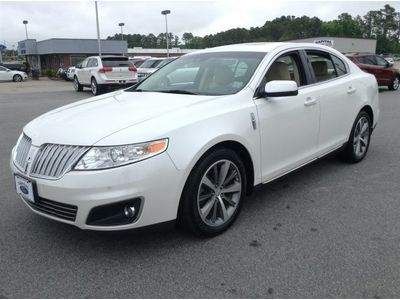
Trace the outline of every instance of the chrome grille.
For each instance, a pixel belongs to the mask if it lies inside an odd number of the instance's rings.
[[[31,138],[30,138],[24,134],[23,134],[18,144],[16,151],[15,163],[23,170],[26,163],[26,161],[31,145],[32,141]]]
[[[44,144],[40,149],[36,155],[35,159],[32,165],[31,172],[32,176],[48,178],[58,178],[62,176],[65,172],[69,171],[72,166],[89,148],[84,146],[58,145],[56,144]]]

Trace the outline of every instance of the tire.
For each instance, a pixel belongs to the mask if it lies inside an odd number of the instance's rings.
[[[91,90],[93,95],[96,96],[101,94],[101,89],[99,85],[97,83],[96,79],[93,77],[91,80]]]
[[[388,86],[389,90],[397,90],[399,88],[400,82],[400,77],[398,76],[396,76],[393,80],[391,84]]]
[[[178,215],[178,223],[186,230],[196,235],[209,237],[217,235],[221,233],[231,226],[239,214],[243,201],[246,196],[247,180],[245,167],[241,159],[233,150],[226,148],[218,148],[205,156],[195,165],[188,178],[182,194]]]
[[[364,159],[368,151],[370,142],[372,124],[369,114],[365,111],[361,111],[358,115],[354,123],[347,143],[343,149],[339,153],[339,158],[347,162],[353,163],[357,163]]]
[[[13,76],[13,81],[16,82],[22,82],[22,76],[17,74]]]
[[[78,79],[76,75],[73,80],[74,86],[75,91],[78,92],[82,92],[83,90],[83,86],[80,84]]]

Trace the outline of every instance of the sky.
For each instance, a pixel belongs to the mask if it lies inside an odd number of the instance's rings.
[[[170,9],[171,13],[168,17],[168,25],[169,31],[181,37],[184,32],[191,32],[195,35],[201,36],[239,27],[247,28],[261,26],[268,20],[285,15],[317,17],[325,21],[334,19],[341,13],[346,12],[354,16],[358,14],[362,16],[370,10],[378,10],[388,3],[400,12],[400,1],[334,1],[257,0],[173,1],[98,1],[100,28],[101,39],[121,32],[118,23],[125,22],[124,33],[137,33],[144,34],[165,32],[165,21],[160,10]],[[21,20],[28,20],[28,37],[40,40],[55,38],[97,38],[96,31],[95,6],[94,1],[0,1],[0,44],[5,43],[9,50],[19,41],[25,39],[25,30]]]

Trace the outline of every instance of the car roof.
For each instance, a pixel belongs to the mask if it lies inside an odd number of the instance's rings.
[[[335,49],[330,47],[313,43],[281,42],[256,42],[252,43],[235,44],[204,49],[205,50],[201,50],[187,54],[185,55],[196,55],[197,53],[220,52],[263,52],[267,53],[279,48],[283,50],[293,48],[293,47],[298,48],[305,48],[337,52]]]

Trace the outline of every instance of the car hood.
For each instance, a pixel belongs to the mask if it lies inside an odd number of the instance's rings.
[[[128,92],[120,91],[77,102],[57,109],[49,112],[35,119],[26,125],[24,129],[25,134],[32,138],[32,143],[37,146],[48,143],[71,145],[84,145],[89,146],[110,135],[121,130],[137,124],[142,123],[181,109],[214,99],[216,96],[185,95],[149,92]]]

